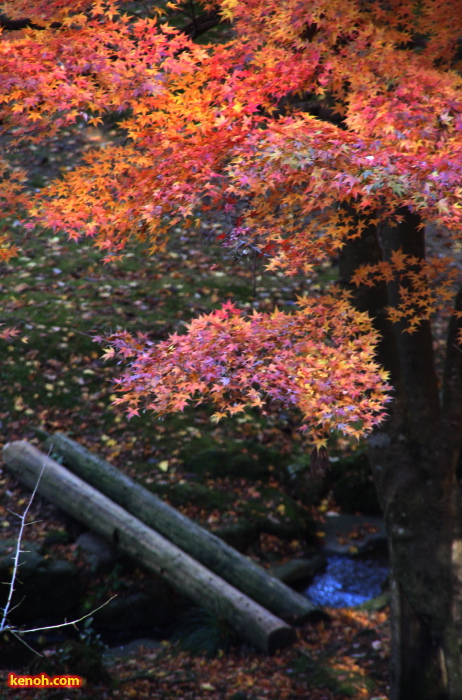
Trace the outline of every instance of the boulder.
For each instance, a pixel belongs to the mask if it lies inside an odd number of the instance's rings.
[[[324,524],[319,524],[318,532],[321,536],[321,543],[325,554],[352,555],[360,555],[381,548],[385,549],[387,541],[385,527],[383,518],[366,516],[360,516],[348,514],[326,513]]]
[[[269,571],[272,575],[287,584],[293,584],[302,581],[312,579],[319,571],[325,567],[327,562],[326,557],[322,554],[316,554],[309,558],[304,558],[294,559],[280,565],[271,567]]]
[[[358,512],[362,514],[377,516],[382,514],[374,484],[367,451],[359,451],[351,456],[331,463],[330,471],[327,479],[331,486],[336,503],[342,512],[354,514]]]
[[[258,540],[260,531],[256,524],[244,519],[242,519],[235,523],[225,525],[213,530],[213,534],[215,535],[240,552],[244,552]]]
[[[17,625],[33,620],[65,615],[77,607],[80,592],[79,571],[72,562],[45,557],[40,552],[40,548],[35,542],[23,541],[21,545],[22,551],[20,555],[18,572],[15,583],[15,590],[9,616],[10,622]],[[16,547],[16,539],[0,541],[0,582],[10,582]],[[4,609],[9,591],[9,586],[0,586],[0,608]]]
[[[116,549],[100,537],[92,532],[84,532],[76,539],[76,544],[83,553],[86,560],[94,573],[112,567],[118,556]]]
[[[160,579],[144,580],[138,588],[135,586],[120,593],[92,615],[94,629],[105,638],[115,639],[123,641],[136,635],[159,635],[177,620],[178,598],[166,584]]]
[[[260,531],[288,541],[296,539],[300,539],[306,542],[310,542],[314,540],[316,527],[314,521],[308,511],[303,508],[298,502],[287,494],[274,487],[263,486],[260,490],[260,496],[249,499],[244,506],[244,512],[246,517],[257,525]]]

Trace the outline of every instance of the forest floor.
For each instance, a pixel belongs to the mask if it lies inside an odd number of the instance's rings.
[[[0,323],[16,326],[20,333],[14,341],[0,341],[0,448],[8,441],[23,439],[39,444],[33,429],[38,425],[50,433],[63,431],[153,490],[158,485],[184,482],[184,463],[190,456],[208,448],[239,449],[253,441],[279,453],[282,467],[274,469],[274,483],[294,495],[287,478],[287,465],[307,466],[307,444],[297,431],[295,415],[277,414],[263,417],[252,411],[214,426],[210,421],[211,411],[205,406],[160,420],[146,414],[127,420],[122,408],[111,406],[114,396],[111,381],[119,371],[115,363],[101,361],[102,347],[91,338],[119,328],[143,331],[153,340],[163,339],[193,317],[217,307],[231,297],[243,308],[265,310],[293,305],[295,295],[329,285],[337,273],[326,266],[314,280],[265,275],[262,264],[244,255],[237,259],[211,239],[209,226],[203,230],[175,230],[166,250],[149,258],[140,244],[133,244],[119,265],[102,265],[102,255],[86,241],[69,242],[64,235],[43,230],[40,235],[23,236],[20,225],[11,224],[21,251],[18,257],[0,268]],[[191,655],[168,641],[156,649],[141,649],[129,658],[117,660],[108,668],[113,680],[72,691],[72,698],[162,698],[248,700],[307,698],[314,700],[339,700],[344,697],[385,699],[387,691],[388,623],[386,610],[330,609],[331,621],[305,625],[297,631],[298,642],[270,658],[241,644],[213,658]],[[31,191],[44,187],[48,181],[73,166],[87,149],[103,146],[118,133],[109,125],[103,129],[74,129],[63,133],[50,146],[26,146],[11,155],[17,165],[29,168]],[[30,494],[4,470],[0,474],[0,526],[3,540],[17,535],[18,519],[13,514],[22,512]],[[253,556],[265,566],[277,556],[279,561],[304,555],[304,542],[284,542],[262,535]],[[62,526],[58,512],[38,498],[31,508],[30,520],[41,520],[28,529],[27,539],[42,542],[48,533]],[[251,489],[259,486],[251,477],[212,482],[208,486],[233,491],[233,507],[237,513]],[[233,514],[201,509],[187,501],[178,507],[187,515],[200,521],[217,523]],[[309,505],[314,518],[321,518],[327,508],[336,508],[328,493],[320,504]],[[332,444],[332,454],[352,453],[352,446],[338,437]],[[38,697],[25,690],[3,688],[0,697]],[[66,692],[41,693],[43,698],[67,698]]]

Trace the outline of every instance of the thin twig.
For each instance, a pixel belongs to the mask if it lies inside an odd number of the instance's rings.
[[[0,633],[4,630],[6,626],[7,617],[9,612],[14,592],[15,583],[18,571],[20,554],[25,550],[21,550],[21,543],[24,530],[26,524],[25,522],[26,518],[35,496],[42,476],[45,468],[45,463],[43,463],[39,476],[28,503],[21,517],[19,516],[21,522],[17,540],[16,551],[15,551],[13,568],[6,605],[3,610],[3,615],[0,624]],[[49,449],[47,457],[49,457],[52,447],[52,444]]]
[[[21,601],[20,601],[9,610],[9,614],[10,614],[16,609],[24,602],[25,598],[24,596]],[[9,625],[5,625],[4,631],[9,629]]]
[[[62,628],[68,626],[74,626],[91,616],[113,600],[117,595],[113,596],[95,609],[77,619],[67,622],[25,630],[20,630],[12,626],[7,623],[8,614],[20,605],[20,603],[16,605],[10,610],[18,573],[20,554],[26,551],[21,549],[21,544],[25,526],[41,521],[34,521],[30,523],[26,523],[26,518],[38,489],[46,464],[44,462],[28,503],[22,515],[14,514],[19,518],[21,523],[17,539],[12,575],[9,584],[9,589],[7,601],[3,611],[2,619],[0,623],[0,633],[5,632],[10,633],[32,651],[40,656],[22,637],[22,635],[43,631]],[[50,444],[47,456],[49,458],[53,448],[53,444]]]
[[[40,627],[21,631],[22,630],[13,630],[18,634],[26,634],[35,632],[61,628],[66,626],[70,626],[75,625],[91,616],[98,611],[104,607],[114,599],[118,595],[113,595],[112,597],[96,608],[90,612],[75,620],[54,625]],[[11,631],[11,628],[6,628],[6,629]]]
[[[136,11],[125,10],[125,11],[128,15],[137,17],[139,19],[144,19],[141,15],[135,12]]]
[[[21,635],[54,629],[58,629],[67,626],[73,626],[91,616],[118,596],[116,594],[97,608],[78,619],[71,621],[48,626],[24,630],[20,630],[16,628],[7,625],[3,628],[2,632],[8,632],[35,654],[41,657],[43,656],[23,639]]]
[[[9,628],[10,629],[7,628],[10,633],[20,642],[36,655],[43,658],[43,654],[42,654],[36,650],[31,646],[23,639],[20,636],[16,630]]]
[[[254,249],[254,252],[252,264],[252,293],[254,298],[256,298],[256,280],[257,258],[257,253]]]
[[[192,21],[194,29],[194,36],[196,36],[198,30],[196,17],[194,7],[193,0],[190,0],[189,4],[191,11]]]
[[[148,18],[153,19],[154,17],[154,15],[152,14],[150,9],[143,0],[141,0],[141,3],[144,7],[147,13],[148,17]]]

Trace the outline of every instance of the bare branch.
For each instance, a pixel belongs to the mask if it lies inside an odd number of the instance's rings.
[[[6,624],[12,601],[13,594],[18,571],[20,554],[25,550],[20,549],[27,516],[37,491],[45,467],[45,463],[43,463],[42,468],[30,498],[22,515],[18,516],[20,519],[20,525],[14,558],[13,568],[6,605],[3,610],[3,615],[0,624],[0,632],[6,629]],[[49,457],[52,447],[50,446],[47,457]]]
[[[13,569],[9,586],[8,598],[5,606],[0,624],[0,632],[9,632],[29,649],[40,656],[22,637],[22,635],[36,632],[62,628],[68,626],[75,625],[91,616],[105,606],[117,596],[115,595],[98,607],[77,619],[53,625],[24,630],[20,630],[8,624],[7,619],[10,612],[18,607],[20,603],[11,608],[12,600],[18,573],[20,554],[26,551],[21,549],[21,545],[24,529],[27,525],[31,525],[40,521],[34,521],[30,523],[26,523],[26,519],[39,485],[46,465],[44,461],[38,478],[29,500],[22,515],[15,514],[20,520],[20,525],[14,558]],[[49,457],[54,445],[51,444],[48,451],[47,457]]]
[[[19,635],[21,635],[36,632],[62,628],[66,626],[73,626],[86,619],[94,615],[98,611],[104,607],[117,597],[117,595],[113,595],[113,596],[99,606],[88,613],[79,618],[78,619],[53,625],[30,629],[24,630],[19,630],[12,628],[6,628],[6,630],[14,632]]]

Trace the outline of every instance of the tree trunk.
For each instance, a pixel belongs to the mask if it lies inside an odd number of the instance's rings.
[[[299,623],[320,617],[321,613],[308,599],[294,591],[216,536],[201,527],[124,474],[105,460],[97,456],[65,435],[56,434],[46,439],[45,446],[62,456],[69,469],[111,499],[189,554],[208,568],[285,621]]]
[[[444,376],[440,382],[437,375],[430,322],[423,320],[414,334],[407,333],[402,323],[391,325],[385,318],[385,306],[396,306],[400,299],[399,284],[406,284],[406,280],[377,284],[373,292],[361,290],[356,293],[357,307],[368,311],[382,337],[378,352],[379,360],[389,372],[395,398],[389,406],[390,418],[369,440],[371,465],[385,519],[389,544],[391,572],[391,623],[392,645],[390,664],[391,700],[462,700],[462,659],[461,655],[462,627],[462,541],[460,488],[456,476],[462,421],[462,350],[455,345],[462,321],[452,320],[448,329]],[[403,209],[404,221],[397,226],[381,225],[378,231],[366,230],[362,239],[347,243],[341,259],[340,270],[343,283],[348,285],[353,270],[360,264],[389,260],[392,253],[400,248],[419,259],[425,258],[425,241],[418,217]],[[462,309],[462,291],[456,299],[456,309]]]
[[[418,451],[388,425],[388,433],[376,433],[370,440],[371,462],[385,517],[389,543],[391,571],[391,700],[462,700],[462,671],[460,649],[461,618],[460,609],[462,558],[462,543],[459,487],[445,451],[433,452],[431,443]]]
[[[161,576],[177,590],[198,604],[226,618],[236,632],[265,653],[271,653],[296,641],[295,630],[207,569],[170,542],[53,460],[25,441],[6,444],[3,450],[3,456],[9,470],[31,489],[38,483],[38,492],[100,535],[115,543],[121,551],[133,557],[147,568]]]

